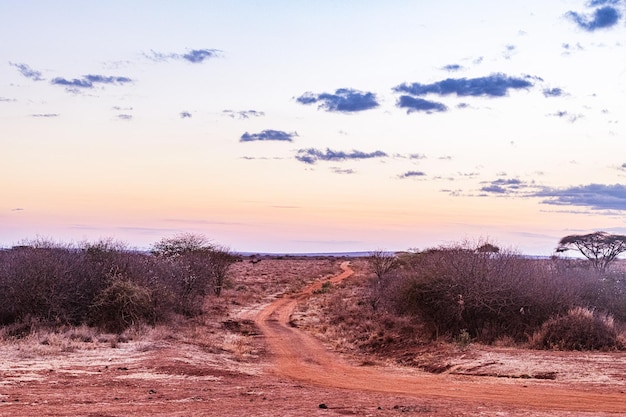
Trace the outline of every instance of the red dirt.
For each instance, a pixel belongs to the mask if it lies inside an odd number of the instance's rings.
[[[220,328],[200,324],[189,336],[173,333],[154,341],[147,338],[122,343],[75,349],[70,346],[54,354],[46,351],[47,346],[0,345],[0,416],[285,416],[336,416],[340,415],[375,416],[415,415],[424,416],[593,416],[626,415],[626,361],[623,353],[587,354],[496,349],[479,347],[469,353],[464,363],[438,375],[390,364],[361,366],[358,351],[349,356],[332,352],[314,337],[292,325],[292,313],[297,305],[307,300],[329,280],[335,284],[352,276],[349,262],[343,262],[341,274],[316,280],[299,292],[278,296],[266,305],[256,286],[246,293],[252,301],[242,305],[234,298],[227,302],[239,307]],[[265,285],[288,275],[264,260],[249,276]],[[500,372],[510,375],[559,369],[556,380],[516,377],[499,378]],[[285,263],[289,270],[304,276],[308,264]],[[319,270],[308,269],[309,277],[320,277],[328,264]],[[569,378],[567,373],[577,367],[584,377]]]

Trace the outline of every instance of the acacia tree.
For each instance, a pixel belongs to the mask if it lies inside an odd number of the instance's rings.
[[[609,264],[615,260],[621,253],[626,252],[626,235],[611,234],[601,231],[580,235],[571,235],[563,237],[556,248],[556,252],[564,252],[570,250],[577,250],[592,263],[593,267],[599,271],[605,271]]]

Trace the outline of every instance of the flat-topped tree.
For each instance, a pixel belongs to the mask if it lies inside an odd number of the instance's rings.
[[[594,268],[600,271],[605,271],[609,264],[615,260],[620,254],[626,251],[626,235],[611,234],[601,231],[580,235],[571,235],[563,237],[556,248],[556,252],[564,252],[568,250],[577,250],[591,262]]]

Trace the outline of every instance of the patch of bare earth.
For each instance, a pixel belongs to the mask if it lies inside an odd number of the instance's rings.
[[[342,415],[373,416],[417,415],[422,416],[564,416],[619,415],[621,405],[626,411],[626,356],[621,353],[565,353],[471,346],[464,349],[449,345],[429,345],[417,343],[383,355],[385,339],[381,349],[368,353],[323,315],[328,304],[338,298],[357,297],[359,284],[365,277],[362,267],[355,261],[357,274],[343,282],[321,285],[340,272],[339,261],[331,259],[299,259],[287,258],[237,263],[232,286],[219,299],[209,298],[205,316],[191,320],[178,320],[172,326],[138,327],[120,336],[96,334],[90,329],[36,332],[22,339],[0,342],[0,416],[125,416],[129,415],[198,416],[334,416]],[[295,378],[279,371],[283,353],[274,351],[272,347],[290,339],[273,339],[258,326],[257,319],[278,303],[289,304],[294,299],[297,307],[288,317],[288,326],[304,344],[292,346]],[[571,394],[559,407],[526,406],[516,399],[525,396],[524,390],[552,390],[557,395]],[[321,349],[324,360],[313,357],[300,368],[297,356],[310,343],[312,349]],[[360,376],[362,380],[355,382],[334,373],[337,369]],[[320,279],[318,286],[304,296],[299,292],[309,284]],[[268,317],[264,323],[281,331],[278,318]],[[442,372],[436,375],[423,371],[429,366]],[[503,394],[496,401],[488,395],[491,391]],[[376,336],[367,335],[362,342],[376,342]],[[585,401],[592,405],[586,408],[574,406]],[[610,406],[601,402],[610,397]],[[317,347],[321,339],[325,347]]]

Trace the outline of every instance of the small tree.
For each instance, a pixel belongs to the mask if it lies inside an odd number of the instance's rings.
[[[582,235],[570,235],[562,238],[556,248],[556,252],[563,252],[574,249],[577,250],[592,263],[593,267],[599,271],[604,272],[610,263],[614,261],[620,254],[626,251],[626,235],[610,234],[606,232],[600,231]]]
[[[368,258],[368,265],[370,269],[376,276],[381,281],[385,276],[399,267],[398,257],[393,253],[382,250],[379,249],[370,253],[370,255]]]

